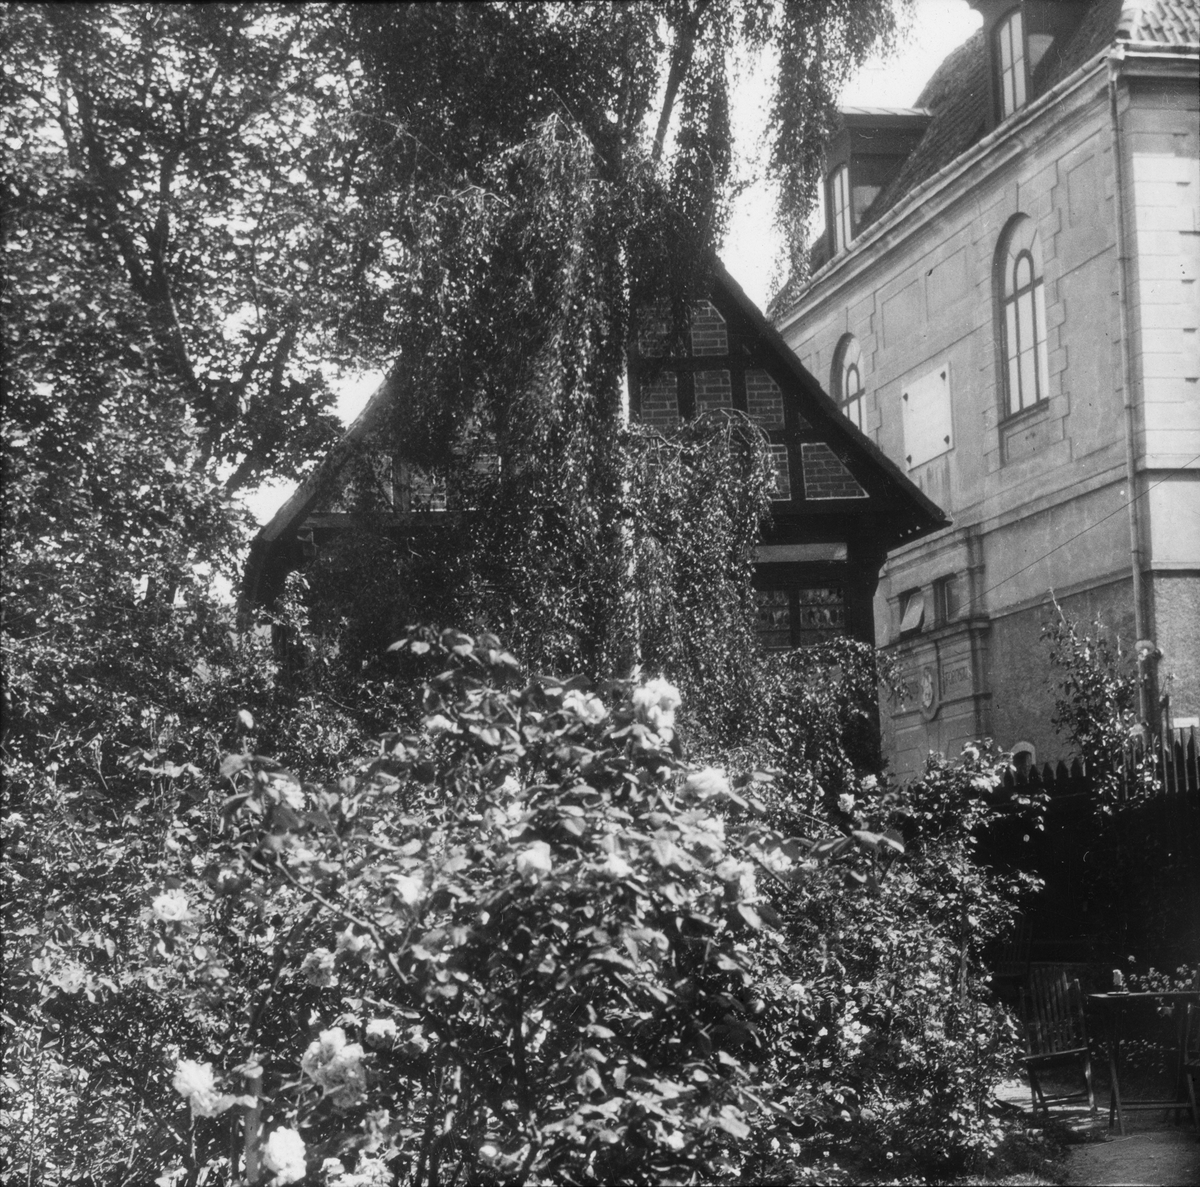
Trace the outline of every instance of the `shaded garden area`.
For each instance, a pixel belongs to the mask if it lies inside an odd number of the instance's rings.
[[[902,788],[886,778],[873,723],[889,674],[871,649],[848,641],[772,656],[755,645],[751,559],[771,480],[762,433],[730,416],[666,439],[633,431],[622,421],[622,361],[641,300],[681,311],[719,233],[731,182],[726,55],[774,44],[785,62],[772,135],[792,226],[816,193],[818,147],[840,78],[896,29],[889,3],[680,6],[413,5],[10,6],[4,10],[4,715],[5,959],[3,1161],[13,1181],[66,1184],[577,1182],[813,1182],[984,1177],[1040,1155],[994,1097],[1018,1065],[1019,1024],[994,991],[993,966],[1036,887],[1023,862],[986,858],[985,837],[1036,836],[1045,805],[1037,789],[1005,787],[1006,760],[981,743]],[[466,491],[455,550],[400,548],[361,522],[357,549],[327,550],[263,612],[232,604],[251,528],[237,496],[265,479],[301,479],[337,432],[330,386],[345,374],[386,364],[402,383],[408,460],[443,469]],[[490,433],[505,465],[481,479],[468,444]]]

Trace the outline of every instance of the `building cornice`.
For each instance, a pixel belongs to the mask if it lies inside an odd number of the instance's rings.
[[[1200,46],[1166,46],[1156,43],[1122,41],[1103,50],[911,191],[905,198],[862,232],[849,249],[833,258],[816,273],[791,308],[776,321],[782,335],[816,307],[828,302],[838,289],[849,284],[877,261],[878,256],[927,225],[932,216],[961,196],[957,182],[990,157],[1002,160],[1024,149],[1019,139],[1032,126],[1098,75],[1102,78],[1110,60],[1122,74],[1160,73],[1168,77],[1175,75],[1179,64],[1200,63]]]

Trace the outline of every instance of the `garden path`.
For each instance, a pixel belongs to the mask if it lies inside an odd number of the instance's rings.
[[[1117,1184],[1143,1187],[1193,1187],[1200,1182],[1200,1141],[1190,1125],[1178,1127],[1156,1123],[1143,1127],[1127,1124],[1127,1134],[1072,1147],[1067,1155],[1065,1183],[1070,1187],[1106,1187]]]
[[[1131,1112],[1126,1114],[1126,1137],[1108,1129],[1107,1085],[1097,1082],[1098,1114],[1092,1115],[1084,1103],[1061,1106],[1052,1110],[1056,1126],[1066,1127],[1068,1145],[1060,1180],[1068,1187],[1198,1187],[1200,1183],[1200,1139],[1185,1112],[1179,1126],[1159,1112]],[[1013,1079],[1001,1084],[996,1096],[1008,1106],[1018,1108],[1031,1121],[1029,1089],[1023,1081]]]

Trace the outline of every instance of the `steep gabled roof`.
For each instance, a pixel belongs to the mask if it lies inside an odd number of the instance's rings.
[[[926,85],[914,106],[928,110],[932,118],[926,133],[892,182],[878,195],[861,220],[862,230],[879,219],[920,185],[952,162],[987,134],[989,83],[983,33],[978,31],[947,57]],[[1176,47],[1200,45],[1200,0],[1095,0],[1039,80],[1039,92],[1048,91],[1110,45],[1119,42]]]
[[[944,60],[922,91],[915,106],[930,111],[931,119],[928,129],[893,181],[881,191],[864,215],[861,226],[868,225],[893,206],[905,195],[979,140],[986,131],[988,84],[982,32],[977,32]]]
[[[714,287],[734,304],[771,350],[778,365],[786,372],[803,395],[805,418],[817,421],[824,436],[849,456],[866,462],[886,478],[891,496],[890,517],[899,527],[893,547],[950,525],[949,517],[882,450],[845,415],[837,403],[806,368],[763,313],[718,261],[714,274]]]
[[[735,306],[769,351],[777,369],[786,375],[803,399],[805,416],[819,426],[821,432],[838,454],[879,476],[888,496],[882,501],[872,500],[879,524],[893,547],[949,525],[946,515],[883,452],[844,415],[838,405],[803,366],[773,326],[718,260],[713,266],[713,297]],[[243,598],[248,604],[271,602],[281,567],[295,566],[297,533],[314,516],[321,518],[343,480],[343,473],[385,421],[395,392],[390,376],[380,385],[349,429],[253,540],[243,579]]]

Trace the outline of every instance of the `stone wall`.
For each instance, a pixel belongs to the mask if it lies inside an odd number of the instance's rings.
[[[890,731],[893,768],[903,775],[917,770],[929,748],[955,752],[967,738],[989,733],[1006,749],[1019,741],[1054,746],[1047,715],[1049,673],[1036,637],[1052,590],[1068,605],[1093,606],[1127,627],[1132,620],[1115,198],[1116,188],[1105,74],[1100,70],[1028,126],[998,140],[964,173],[826,269],[779,328],[806,367],[828,384],[841,336],[852,333],[861,345],[866,432],[954,520],[953,528],[891,553],[875,599],[876,637],[896,651],[914,694],[932,691],[934,704],[893,710]],[[1176,660],[1179,713],[1195,713],[1200,652],[1193,623],[1200,618],[1200,471],[1169,475],[1154,468],[1182,466],[1200,452],[1200,350],[1196,349],[1200,160],[1195,86],[1137,83],[1125,95],[1123,117],[1133,167],[1127,170],[1139,256],[1132,339],[1137,389],[1146,399],[1139,440],[1147,471],[1142,490],[1160,484],[1138,502],[1156,544],[1154,587],[1161,636],[1178,658],[1191,646],[1192,662]],[[1043,258],[1049,398],[1015,417],[1005,415],[1002,331],[997,296],[997,250],[1009,221],[1019,213],[1034,220]],[[953,444],[920,465],[907,466],[903,393],[941,368],[948,372]],[[954,621],[932,621],[900,638],[904,594],[922,590],[932,609],[937,583],[950,576],[965,590],[965,604]]]

